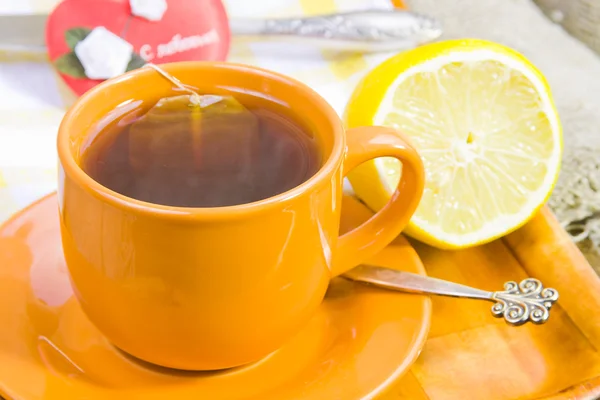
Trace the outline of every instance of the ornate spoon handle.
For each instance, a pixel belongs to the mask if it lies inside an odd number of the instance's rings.
[[[446,296],[487,300],[495,303],[491,309],[493,315],[498,318],[503,317],[507,323],[517,326],[530,321],[535,324],[542,324],[546,322],[549,316],[549,310],[558,298],[557,290],[550,288],[544,288],[539,280],[532,278],[525,279],[518,284],[512,281],[504,284],[504,291],[490,292],[443,280],[376,266],[360,265],[342,276],[358,282],[371,284],[379,287],[406,292],[442,295]]]
[[[364,51],[386,51],[407,49],[438,38],[442,32],[440,24],[432,18],[406,11],[398,10],[366,10],[351,12],[305,17],[278,19],[232,19],[230,23],[232,32],[237,35],[267,36],[282,37],[287,41],[293,40],[302,41],[312,40],[339,50]]]

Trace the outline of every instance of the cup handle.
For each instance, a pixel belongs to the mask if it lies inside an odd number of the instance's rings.
[[[394,157],[402,162],[402,174],[398,186],[387,204],[377,213],[367,221],[351,231],[346,233],[339,238],[332,273],[333,277],[344,273],[379,252],[393,240],[407,224],[417,207],[423,191],[424,183],[424,170],[422,162],[417,152],[408,142],[401,133],[392,128],[371,126],[354,128],[347,131],[347,150],[342,174],[346,176],[352,169],[369,160],[381,157]]]

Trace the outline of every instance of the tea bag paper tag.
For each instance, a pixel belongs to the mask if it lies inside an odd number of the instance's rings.
[[[212,105],[223,100],[223,96],[209,95],[205,95],[203,96],[190,96],[190,100],[192,104],[200,106],[202,108],[204,108]]]

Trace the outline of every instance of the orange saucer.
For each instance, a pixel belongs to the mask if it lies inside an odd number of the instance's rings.
[[[256,364],[218,372],[202,373],[182,372],[155,367],[133,359],[113,347],[87,319],[73,296],[60,246],[57,203],[56,195],[52,195],[38,201],[0,227],[0,394],[9,399],[37,400],[94,399],[150,400],[157,399],[312,399],[367,399],[385,391],[416,359],[425,341],[430,322],[431,306],[428,298],[379,290],[340,279],[333,280],[322,307],[306,327],[279,350]],[[403,238],[399,238],[369,263],[425,274],[417,254]],[[343,228],[348,229],[357,225],[371,214],[353,198],[345,198]]]

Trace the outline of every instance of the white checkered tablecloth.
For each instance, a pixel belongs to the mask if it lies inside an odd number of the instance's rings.
[[[63,114],[74,98],[70,91],[61,81],[43,55],[16,54],[0,50],[0,220],[4,220],[12,214],[45,194],[55,190],[57,157],[55,147],[56,133]],[[391,55],[389,54],[334,56],[309,45],[294,44],[293,49],[282,43],[233,39],[229,60],[268,68],[291,76],[304,82],[322,95],[341,113],[351,92],[365,72]],[[388,0],[225,0],[230,17],[280,17],[306,15],[378,7],[392,7]],[[0,14],[31,13],[51,10],[58,0],[0,0]]]

